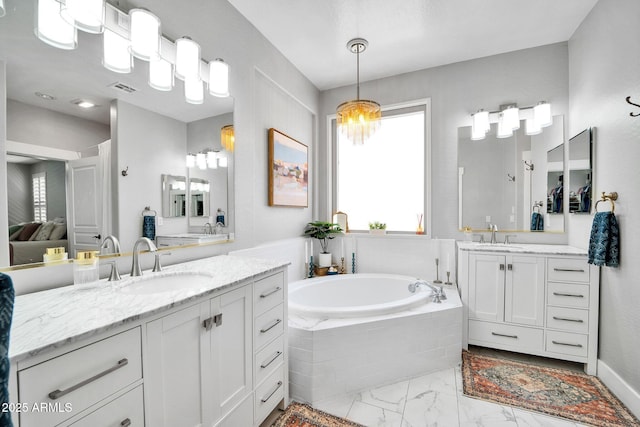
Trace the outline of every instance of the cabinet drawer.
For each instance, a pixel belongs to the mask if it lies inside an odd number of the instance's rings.
[[[265,419],[267,415],[271,412],[284,397],[284,365],[281,365],[276,371],[267,378],[264,382],[257,387],[255,393],[255,400],[254,411],[256,419],[254,420],[258,423]]]
[[[258,350],[278,336],[282,334],[284,330],[284,318],[283,303],[266,312],[256,318],[254,326],[254,343],[255,345],[254,350]]]
[[[255,423],[253,422],[254,414],[253,408],[254,402],[253,393],[249,395],[237,406],[228,414],[215,425],[215,427],[230,427],[251,426]]]
[[[497,324],[488,322],[469,320],[469,344],[498,345],[504,349],[515,348],[513,349],[542,351],[544,343],[544,334],[542,329],[530,328],[504,324]]]
[[[565,332],[553,331],[547,331],[546,338],[546,351],[549,352],[575,356],[586,357],[588,352],[588,335],[574,334]]]
[[[254,282],[254,300],[255,314],[258,315],[275,306],[282,303],[284,298],[284,273],[279,273]]]
[[[18,372],[19,390],[19,401],[24,402],[36,402],[63,406],[70,403],[73,411],[69,413],[61,412],[30,412],[21,414],[20,427],[54,425],[76,414],[137,380],[142,378],[141,361],[141,343],[140,328],[138,327],[86,346]]]
[[[547,307],[547,328],[558,329],[571,332],[584,333],[588,333],[588,310],[568,308],[558,307]]]
[[[570,282],[589,282],[589,275],[590,269],[586,259],[575,259],[553,258],[548,258],[548,272],[547,276],[549,281]]]
[[[284,359],[284,336],[282,335],[276,339],[265,347],[255,355],[254,361],[255,383],[258,384],[277,367]]]
[[[142,385],[141,385],[130,391],[81,419],[69,425],[73,427],[124,427],[128,426],[135,427],[144,427],[143,394]]]
[[[589,308],[589,285],[576,284],[558,283],[550,282],[548,285],[548,289],[547,302],[549,305],[570,307],[579,308]]]

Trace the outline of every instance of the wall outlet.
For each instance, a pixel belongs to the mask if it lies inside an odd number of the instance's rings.
[[[158,226],[162,226],[163,224],[163,217],[159,216],[157,218],[157,224]]]
[[[486,216],[486,221],[487,223],[491,223],[491,216]]]

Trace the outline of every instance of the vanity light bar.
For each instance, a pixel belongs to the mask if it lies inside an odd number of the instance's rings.
[[[471,140],[481,140],[485,138],[491,123],[498,123],[498,127],[497,138],[504,138],[512,136],[514,130],[519,129],[521,120],[525,120],[525,133],[528,135],[535,135],[541,133],[543,127],[552,125],[551,109],[551,105],[545,101],[541,101],[535,106],[519,108],[515,105],[510,105],[501,111],[489,112],[482,110],[482,109],[472,115],[472,129]]]
[[[162,61],[150,65],[149,85],[157,90],[168,91],[172,89],[174,76],[185,80],[185,98],[188,103],[201,104],[204,100],[204,84],[208,83],[210,95],[218,97],[229,97],[229,66],[221,59],[217,58],[208,63],[200,58],[200,45],[187,37],[180,38],[175,43],[162,35],[160,19],[148,10],[140,8],[131,9],[127,14],[103,0],[37,0],[37,7],[35,33],[40,40],[58,48],[71,50],[77,48],[77,29],[92,33],[105,32],[103,64],[106,68],[116,72],[129,73],[133,67],[133,56],[146,61]],[[124,54],[123,49],[125,44],[128,52]]]

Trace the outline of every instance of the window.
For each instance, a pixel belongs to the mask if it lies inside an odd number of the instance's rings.
[[[46,177],[44,172],[39,172],[41,173],[32,174],[32,180],[34,216],[34,221],[39,222],[46,222],[47,218],[46,205]]]
[[[347,212],[350,230],[368,230],[369,222],[378,221],[387,224],[387,231],[415,232],[418,226],[418,221],[425,212],[425,192],[426,172],[425,167],[427,157],[426,120],[428,105],[422,105],[406,108],[384,111],[380,129],[363,145],[353,145],[340,131],[336,132],[337,145],[335,163],[336,161],[335,210]]]

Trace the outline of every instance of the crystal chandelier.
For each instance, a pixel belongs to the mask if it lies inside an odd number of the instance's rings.
[[[235,140],[234,131],[234,125],[226,125],[221,128],[221,145],[226,151],[230,152],[234,152],[234,144]]]
[[[374,101],[360,99],[359,70],[359,55],[368,47],[368,43],[365,39],[357,38],[351,40],[347,43],[347,47],[351,52],[356,54],[357,60],[357,95],[356,100],[347,101],[341,104],[337,107],[337,125],[344,135],[354,144],[363,144],[372,135],[377,131],[380,126],[381,116],[381,105]]]

